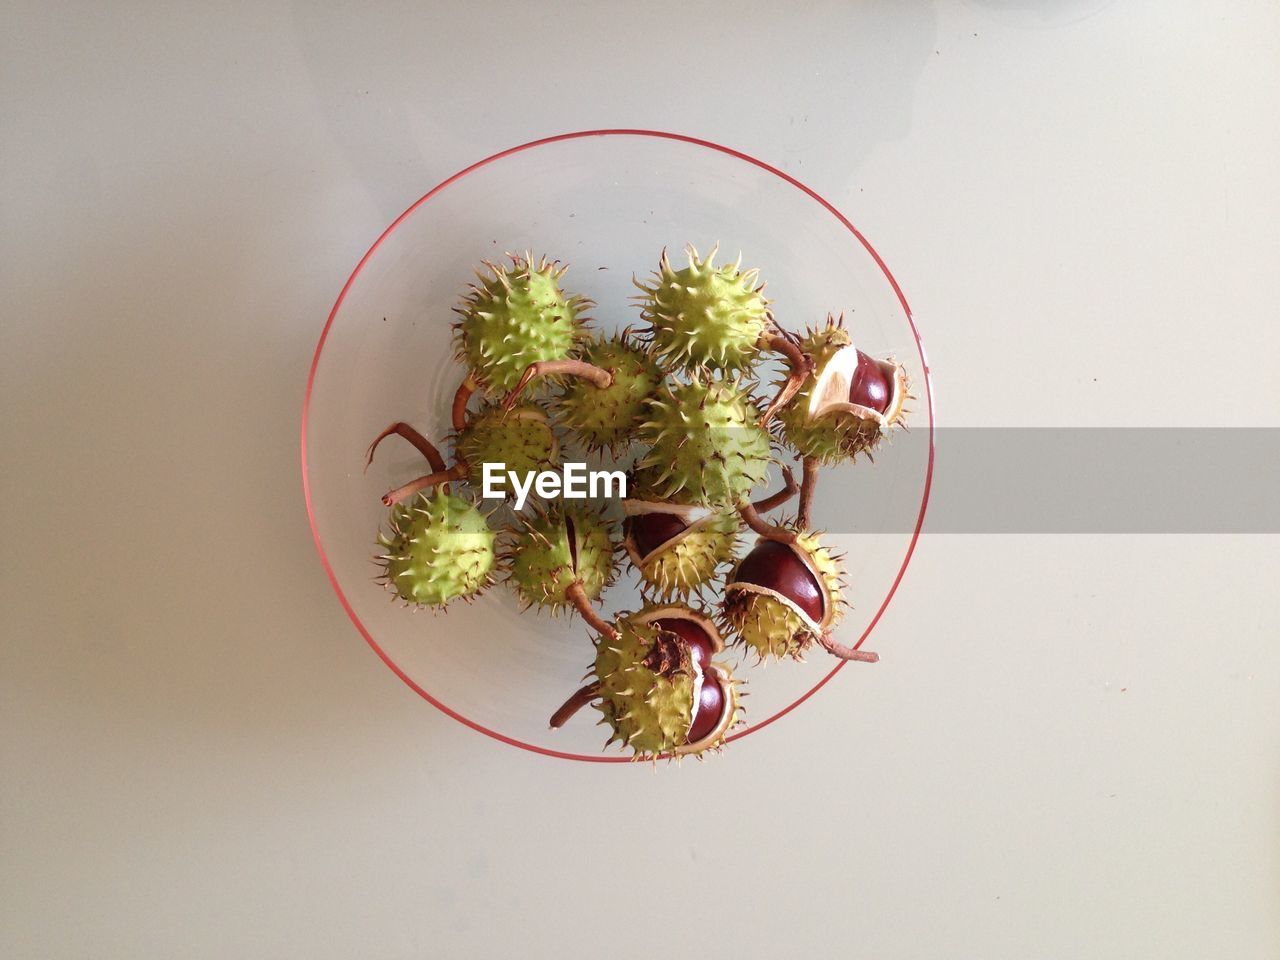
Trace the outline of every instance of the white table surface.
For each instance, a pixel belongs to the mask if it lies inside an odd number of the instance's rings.
[[[297,423],[306,370],[324,316],[354,262],[397,212],[449,172],[504,146],[567,129],[626,125],[692,132],[771,160],[826,194],[868,234],[903,283],[927,339],[943,425],[1279,426],[1280,8],[1272,1],[960,0],[932,3],[670,4],[490,3],[4,4],[0,46],[0,364],[4,430],[0,682],[0,955],[9,958],[700,957],[1053,958],[1280,957],[1280,610],[1275,536],[928,535],[879,629],[876,682],[833,683],[803,709],[709,763],[654,771],[548,761],[479,737],[417,699],[367,650],[332,596],[311,546],[298,480]]]

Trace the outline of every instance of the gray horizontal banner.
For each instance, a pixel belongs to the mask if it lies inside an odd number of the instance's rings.
[[[924,527],[925,533],[1268,533],[1280,533],[1280,428],[955,428],[936,430],[933,485]],[[897,532],[915,529],[929,438],[926,431],[901,432],[872,462],[822,471],[814,521],[835,532]]]

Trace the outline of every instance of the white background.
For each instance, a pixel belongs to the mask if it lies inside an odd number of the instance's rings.
[[[886,656],[870,683],[840,678],[794,715],[707,763],[657,769],[570,764],[524,753],[473,734],[414,696],[369,652],[334,601],[311,547],[297,475],[297,426],[306,369],[325,314],[357,258],[399,210],[452,171],[501,147],[567,129],[627,125],[684,131],[743,149],[800,176],[863,228],[902,282],[927,340],[943,425],[1279,425],[1280,9],[1272,1],[980,0],[774,4],[491,3],[5,3],[0,37],[0,372],[3,378],[0,954],[7,958],[655,956],[953,958],[1273,958],[1280,954],[1280,610],[1275,537],[926,536],[873,645]]]

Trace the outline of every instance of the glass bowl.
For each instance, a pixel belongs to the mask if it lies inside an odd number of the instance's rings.
[[[526,250],[570,263],[563,287],[595,300],[594,329],[607,333],[639,322],[631,278],[654,270],[660,250],[720,244],[721,256],[760,268],[779,324],[797,331],[842,311],[860,349],[905,363],[912,386],[911,436],[924,442],[894,442],[868,460],[823,470],[812,521],[846,557],[851,605],[835,637],[846,645],[862,645],[886,608],[911,558],[927,503],[933,460],[932,399],[924,351],[906,300],[887,267],[858,230],[827,201],[786,173],[734,150],[688,136],[645,130],[596,130],[554,136],[501,151],[447,178],[407,209],[373,244],[344,285],[320,335],[308,381],[302,419],[302,474],[308,514],[322,563],[346,612],[372,649],[417,694],[455,719],[499,741],[550,756],[583,761],[623,761],[629,756],[601,750],[606,736],[589,709],[554,731],[547,726],[550,713],[576,689],[594,654],[582,620],[521,612],[511,591],[499,583],[473,604],[453,603],[445,613],[414,612],[396,603],[376,580],[375,538],[388,513],[378,498],[386,490],[424,472],[421,458],[407,443],[388,439],[367,473],[363,461],[369,441],[393,420],[408,421],[447,451],[450,401],[462,375],[451,342],[452,311],[479,260]],[[778,720],[833,678],[845,665],[815,646],[805,661],[760,665],[730,648],[723,657],[748,684],[747,720],[729,739],[737,740]],[[603,599],[606,613],[638,607],[635,575],[623,563],[623,575]],[[874,675],[875,666],[857,665],[862,676]]]

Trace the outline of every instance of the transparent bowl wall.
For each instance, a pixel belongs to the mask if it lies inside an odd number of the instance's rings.
[[[568,135],[508,150],[469,168],[434,189],[389,228],[353,273],[335,306],[318,346],[303,420],[303,470],[310,517],[322,559],[347,613],[376,652],[422,697],[473,728],[517,746],[578,760],[626,759],[600,750],[605,737],[590,709],[554,732],[546,722],[553,709],[577,687],[593,656],[588,631],[580,619],[524,613],[501,584],[472,604],[456,603],[446,613],[412,612],[393,602],[374,580],[374,538],[387,515],[379,494],[425,471],[422,460],[409,445],[389,439],[367,473],[362,460],[369,441],[392,420],[407,420],[443,446],[450,429],[448,408],[462,372],[452,358],[451,311],[478,261],[525,249],[569,262],[564,287],[595,299],[594,327],[606,333],[639,322],[631,278],[653,270],[660,250],[721,243],[721,255],[760,267],[779,323],[796,331],[842,310],[859,346],[877,356],[892,355],[906,364],[914,388],[913,434],[931,435],[931,409],[921,347],[903,297],[866,242],[814,193],[760,162],[701,141],[652,132],[616,131]],[[898,442],[869,461],[823,471],[813,521],[847,557],[850,608],[835,636],[846,645],[865,641],[907,564],[927,498],[932,444]],[[780,717],[833,676],[841,664],[816,648],[806,660],[760,666],[730,649],[724,657],[748,683],[748,723],[736,729],[738,739]],[[639,605],[634,576],[626,571],[604,601],[610,612]],[[855,696],[857,683],[870,682],[875,668],[858,664],[829,695]],[[889,533],[878,520],[887,514],[908,518]],[[876,636],[867,649],[890,650],[896,638]]]

